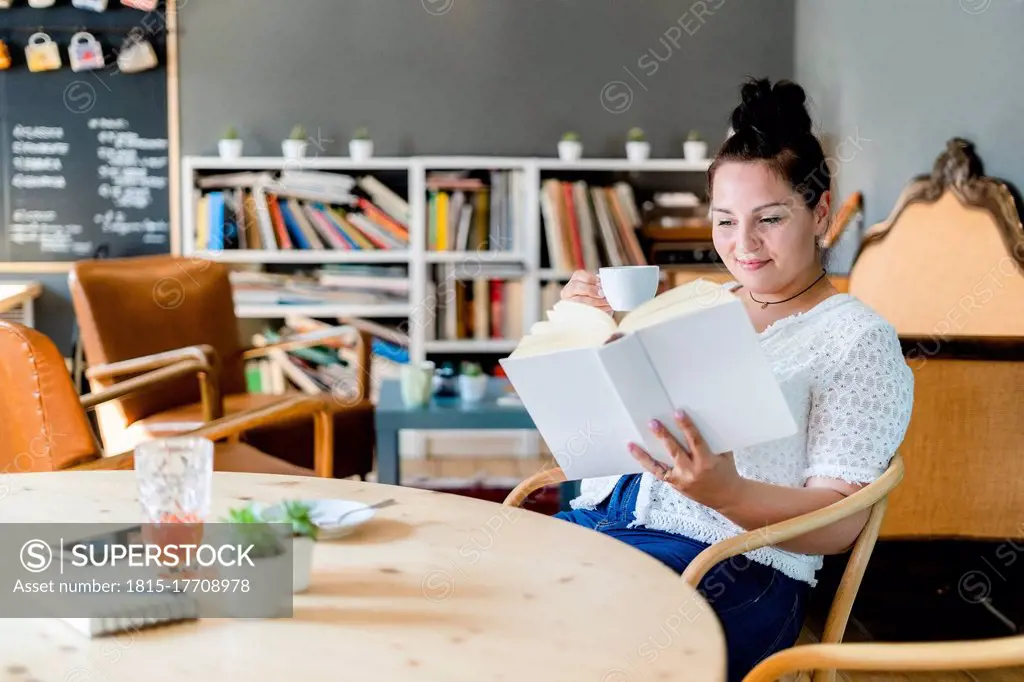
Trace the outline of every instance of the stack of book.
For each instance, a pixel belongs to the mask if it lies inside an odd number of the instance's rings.
[[[299,249],[356,251],[409,249],[409,203],[373,176],[354,177],[343,174],[314,171],[283,170],[277,178],[269,173],[237,173],[207,176],[198,180],[194,196],[196,221],[195,247],[197,251],[216,251],[234,249],[287,250]]]
[[[449,172],[433,172],[427,175],[427,249],[433,251],[514,251],[518,246],[514,228],[522,222],[524,184],[522,171],[497,170],[488,172],[488,183],[463,171]]]
[[[711,221],[709,215],[710,207],[691,192],[667,192],[654,194],[653,199],[643,204],[643,225],[640,232],[649,245],[649,259],[652,264],[663,265],[696,265],[718,263],[720,259],[713,245]]]
[[[551,178],[543,182],[541,193],[541,204],[547,260],[551,268],[563,272],[585,269],[592,272],[601,266],[646,265],[646,259],[635,230],[641,225],[641,217],[632,189],[628,183],[618,182],[610,187],[590,187],[586,181],[569,182]]]
[[[425,324],[427,340],[490,340],[517,339],[523,334],[523,284],[517,278],[522,276],[522,268],[512,265],[472,265],[455,264],[437,267],[438,273],[436,279],[428,284],[428,300],[436,303],[434,319],[418,321]]]
[[[297,389],[312,395],[328,393],[340,399],[358,391],[359,376],[366,369],[357,366],[355,351],[356,338],[354,334],[344,339],[333,338],[325,339],[322,345],[299,349],[268,351],[267,356],[247,361],[245,371],[248,393],[281,394],[288,390]],[[376,404],[379,397],[379,386],[383,378],[398,378],[400,365],[409,363],[408,338],[395,330],[381,329],[378,324],[356,318],[347,318],[344,323],[373,334],[372,341],[370,395],[366,397]],[[259,334],[253,336],[253,345],[258,347],[287,340],[295,335],[325,330],[328,324],[302,316],[288,316],[284,325],[276,328],[268,326]]]
[[[408,274],[405,266],[380,266],[339,265],[321,267],[311,272],[299,271],[288,274],[233,270],[230,274],[236,306],[281,304],[304,305],[352,304],[373,305],[408,304],[410,295]]]

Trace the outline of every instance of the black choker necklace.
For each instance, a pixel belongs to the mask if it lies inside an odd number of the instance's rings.
[[[822,272],[817,279],[804,289],[796,294],[786,299],[779,301],[766,302],[766,301],[758,301],[748,289],[748,296],[755,302],[761,305],[762,310],[773,304],[778,304],[787,302],[803,294],[817,284],[820,280],[826,276],[827,272],[823,267]]]

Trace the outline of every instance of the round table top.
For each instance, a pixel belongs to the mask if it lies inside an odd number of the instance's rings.
[[[79,682],[151,682],[193,680],[314,680],[365,679],[373,681],[547,679],[616,682],[647,680],[720,682],[725,676],[725,644],[719,620],[703,598],[660,562],[612,538],[541,514],[450,494],[354,481],[216,472],[211,520],[248,501],[275,502],[285,499],[341,498],[370,503],[393,497],[398,503],[376,511],[376,516],[347,537],[316,543],[311,587],[294,598],[292,617],[260,620],[204,619],[90,640],[57,619],[0,619],[0,677],[24,680]],[[5,522],[91,522],[136,523],[140,519],[133,471],[18,474],[6,477],[7,494],[0,499],[0,518]]]

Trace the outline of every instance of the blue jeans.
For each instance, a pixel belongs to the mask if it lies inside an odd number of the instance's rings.
[[[738,681],[762,659],[795,643],[803,623],[808,584],[788,577],[773,568],[750,560],[741,555],[717,565],[707,573],[698,588],[718,616],[724,630],[728,653],[728,681]],[[576,510],[560,512],[555,516],[618,539],[655,558],[679,574],[708,545],[681,535],[642,527],[626,527],[633,521],[641,475],[621,476],[611,495],[594,510]]]

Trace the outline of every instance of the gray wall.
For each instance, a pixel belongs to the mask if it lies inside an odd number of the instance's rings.
[[[292,0],[188,0],[181,9],[181,87],[183,152],[189,154],[215,154],[217,138],[228,124],[236,124],[247,143],[246,154],[280,154],[280,142],[295,122],[303,122],[314,139],[317,129],[326,140],[322,154],[347,154],[347,139],[358,125],[369,125],[378,155],[445,154],[554,155],[559,136],[570,128],[582,134],[586,155],[622,155],[625,130],[637,124],[649,132],[653,156],[679,156],[687,129],[698,128],[714,143],[723,138],[742,78],[749,73],[776,78],[793,75],[794,0],[642,0]]]
[[[1022,188],[1024,181],[1024,5],[1020,0],[798,0],[796,8],[795,68],[797,78],[814,98],[814,117],[832,140],[848,142],[837,150],[839,199],[856,190],[864,193],[867,225],[885,219],[909,178],[929,171],[948,138],[960,135],[974,142],[988,175],[1000,177]]]

